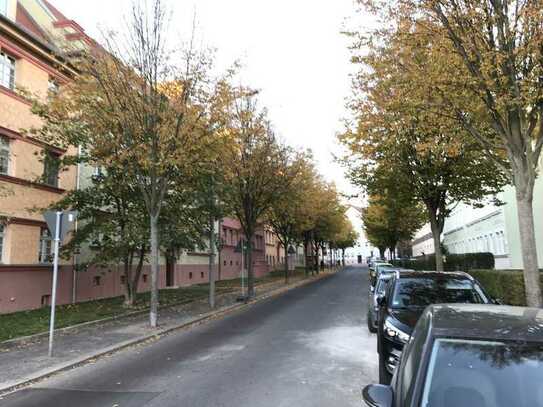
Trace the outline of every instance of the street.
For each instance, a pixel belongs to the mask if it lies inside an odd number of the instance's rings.
[[[0,404],[7,407],[49,407],[78,406],[82,407],[127,406],[234,406],[238,407],[291,406],[359,406],[361,402],[361,386],[377,380],[377,360],[375,336],[370,336],[365,323],[368,287],[367,268],[347,267],[344,271],[324,280],[290,291],[283,295],[260,303],[219,320],[168,336],[153,343],[135,347],[48,379],[31,388],[25,389],[4,398]]]

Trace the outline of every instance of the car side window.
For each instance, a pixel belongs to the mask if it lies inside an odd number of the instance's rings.
[[[420,366],[423,353],[424,344],[426,340],[429,323],[428,313],[426,311],[418,322],[413,331],[409,342],[405,349],[401,364],[401,369],[399,372],[399,387],[397,390],[400,394],[399,400],[402,400],[402,405],[408,406],[408,401],[412,399],[416,381],[417,373]]]

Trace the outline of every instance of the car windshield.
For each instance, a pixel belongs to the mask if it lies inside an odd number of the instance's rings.
[[[419,307],[424,307],[431,304],[442,303],[483,303],[488,302],[480,289],[471,280],[458,278],[405,278],[398,280],[395,287],[391,306],[394,308]]]
[[[540,382],[543,375],[543,344],[509,343],[443,339],[438,339],[433,348],[422,399],[421,407],[465,407],[469,406],[486,407],[522,407],[543,406],[543,387]]]

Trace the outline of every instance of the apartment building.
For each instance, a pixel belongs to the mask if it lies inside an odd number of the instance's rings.
[[[88,186],[98,169],[82,165],[59,171],[59,160],[65,154],[77,154],[76,146],[66,151],[24,134],[24,130],[40,126],[40,121],[31,111],[31,103],[18,92],[23,89],[44,98],[75,77],[76,72],[60,57],[62,49],[80,49],[93,46],[94,42],[76,22],[67,18],[47,0],[0,0],[0,313],[38,308],[49,304],[52,284],[52,240],[42,216],[42,210],[61,198],[67,191]],[[87,246],[71,259],[62,263],[59,271],[58,304],[119,296],[124,293],[125,277],[121,265],[113,264],[103,267],[85,265],[94,248]],[[209,278],[209,255],[207,250],[183,250],[172,265],[162,258],[159,279],[159,288],[176,287],[207,282]],[[221,279],[239,278],[241,272],[242,256],[236,248],[243,235],[239,221],[227,218],[217,223],[216,232],[220,236],[221,250],[216,259],[216,278]],[[258,278],[269,271],[267,254],[270,232],[261,227],[253,238],[253,261],[255,274]],[[150,289],[150,265],[144,265],[139,286],[140,292]],[[274,262],[279,262],[280,251],[276,251]]]
[[[0,0],[0,225],[0,312],[43,306],[49,302],[51,287],[51,237],[39,209],[47,207],[61,197],[64,192],[75,187],[77,175],[75,168],[59,172],[59,160],[66,151],[45,143],[37,138],[25,135],[24,131],[40,125],[39,119],[31,113],[31,102],[19,93],[22,89],[45,98],[73,76],[74,72],[59,56],[59,44],[61,40],[76,43],[82,39],[74,34],[76,29],[65,17],[48,8],[48,2],[36,0]],[[66,288],[60,292],[60,299],[66,301],[69,297],[69,286],[65,283]],[[62,277],[69,277],[65,264],[63,268]]]
[[[450,253],[490,252],[494,254],[496,269],[522,269],[523,267],[515,192],[514,187],[508,186],[496,197],[504,204],[499,206],[490,203],[481,208],[475,208],[461,203],[454,208],[450,215],[446,220],[442,237],[442,243]],[[538,258],[540,268],[543,268],[543,178],[539,177],[536,181],[534,193],[534,218]],[[434,253],[434,245],[428,223],[418,232],[413,241],[413,255],[417,256]]]

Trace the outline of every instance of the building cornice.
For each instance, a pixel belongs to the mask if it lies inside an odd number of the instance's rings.
[[[54,48],[20,25],[1,15],[0,16],[0,33],[5,34],[0,36],[0,47],[5,49],[9,52],[20,58],[24,58],[43,69],[53,76],[64,82],[68,81],[70,76],[75,76],[76,72],[60,55],[60,51]],[[35,54],[39,55],[39,58],[33,55],[27,50],[31,50]],[[11,40],[6,39],[10,36]],[[43,62],[44,59],[47,63]]]
[[[58,194],[62,194],[66,192],[66,190],[61,188],[56,187],[27,180],[16,177],[11,176],[2,174],[0,174],[0,181],[2,181],[18,185],[26,186]]]
[[[7,137],[11,139],[25,142],[41,147],[59,155],[62,155],[66,153],[66,150],[51,145],[47,143],[30,136],[25,136],[18,132],[4,127],[0,125],[0,135]]]

